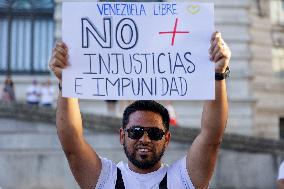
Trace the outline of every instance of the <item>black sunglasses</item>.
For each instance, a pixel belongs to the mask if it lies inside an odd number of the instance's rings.
[[[128,129],[124,129],[125,132],[128,132],[128,137],[132,139],[137,140],[141,138],[144,134],[146,132],[148,136],[151,140],[153,140],[157,141],[162,139],[165,134],[165,132],[161,129],[154,127],[146,127],[136,126],[132,126],[132,127]]]

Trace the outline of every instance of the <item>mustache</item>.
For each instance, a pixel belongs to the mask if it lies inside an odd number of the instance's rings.
[[[154,150],[154,145],[150,143],[140,143],[136,145],[135,148],[135,149],[139,149],[144,148],[150,150]]]

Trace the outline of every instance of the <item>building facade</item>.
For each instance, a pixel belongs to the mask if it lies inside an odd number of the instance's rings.
[[[284,97],[284,89],[283,68],[284,64],[283,53],[284,46],[283,43],[284,39],[283,32],[283,21],[284,7],[283,0],[242,0],[236,1],[214,0],[215,6],[215,18],[216,30],[221,31],[225,40],[229,45],[232,51],[231,70],[231,77],[227,80],[230,106],[228,125],[227,132],[238,133],[238,134],[278,139],[283,135]],[[188,105],[192,114],[184,124],[200,126],[199,118],[201,113],[201,104],[194,102]],[[187,116],[183,107],[183,110],[178,112],[183,112],[181,116]],[[195,121],[190,120],[192,117],[196,117]],[[198,1],[201,2],[209,2],[207,1]],[[199,110],[198,114],[195,110]]]
[[[33,79],[37,79],[42,82],[46,80],[50,77],[50,73],[48,69],[47,62],[50,57],[54,40],[54,21],[53,17],[54,13],[54,4],[53,0],[44,0],[40,1],[34,0],[0,0],[0,78],[3,82],[6,76],[7,75],[11,75],[16,85],[16,98],[19,100],[24,100],[25,94],[26,86],[30,84]]]
[[[279,97],[279,102],[282,102],[282,107],[283,105],[283,93],[284,93],[283,89],[284,75],[284,1],[282,0],[275,0],[271,2],[270,12],[271,11],[272,30],[272,34],[273,46],[272,52],[273,60],[272,58],[273,67],[273,71],[278,79],[278,83],[279,82],[281,86],[279,87],[282,100]],[[284,139],[284,119],[283,110],[280,108],[279,112],[283,112],[279,114],[278,126],[279,124],[279,134],[280,138]]]
[[[232,58],[230,66],[231,70],[231,77],[227,80],[229,97],[230,108],[227,132],[231,132],[246,135],[278,139],[280,136],[284,137],[284,36],[283,32],[284,28],[284,5],[283,0],[240,0],[236,1],[218,0],[207,1],[203,0],[196,0],[196,2],[214,2],[215,6],[215,18],[216,30],[221,31],[224,39],[229,45],[232,51]],[[33,36],[36,38],[26,37],[24,41],[19,41],[19,37],[14,39],[0,36],[0,71],[2,74],[9,70],[9,72],[22,75],[16,76],[16,84],[18,84],[18,95],[21,99],[21,86],[31,81],[30,74],[40,79],[44,79],[50,75],[41,75],[48,73],[47,66],[48,57],[55,39],[61,39],[61,10],[62,0],[48,1],[18,1],[21,2],[42,2],[41,6],[52,5],[54,13],[54,22],[50,21],[50,17],[46,15],[31,17],[31,21],[23,20],[28,24],[24,24],[27,28],[22,30],[28,33],[35,32],[26,36]],[[196,101],[175,101],[174,104],[177,112],[178,122],[181,126],[190,127],[200,127],[200,119],[202,111],[202,102]],[[12,17],[15,23],[13,27],[13,21],[9,21],[9,14],[6,13],[0,20],[1,25],[0,30],[5,36],[10,35],[23,35],[23,32],[13,32],[13,28],[17,28],[17,23],[22,22]],[[103,103],[96,101],[81,101],[82,108],[86,110],[93,111],[93,104],[100,107]],[[0,0],[0,12],[3,16],[3,7],[7,5],[7,1]],[[50,39],[45,43],[38,43],[39,39],[43,39],[43,37]],[[24,44],[26,45],[23,52],[16,49]],[[6,39],[18,41],[18,47],[15,47],[14,43]],[[19,63],[19,57],[24,57],[25,62]],[[18,52],[18,56],[11,56],[12,53]],[[10,44],[9,48],[3,48],[8,43]],[[52,27],[54,27],[54,33],[50,34]],[[33,14],[36,14],[43,11],[37,11]],[[6,12],[12,10],[5,8]],[[41,20],[42,26],[38,27]],[[26,41],[31,41],[29,46]]]

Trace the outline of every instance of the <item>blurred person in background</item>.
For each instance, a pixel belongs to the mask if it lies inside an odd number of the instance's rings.
[[[42,85],[40,89],[40,105],[44,106],[45,107],[51,107],[53,103],[54,97],[54,90],[51,84],[51,81],[48,79],[47,81],[42,83]]]
[[[3,89],[2,90],[2,94],[1,99],[3,103],[9,103],[7,104],[14,102],[15,102],[15,97],[14,84],[10,75],[8,75],[5,80]]]
[[[277,183],[278,189],[284,189],[284,162],[283,160],[279,167],[279,170]]]
[[[118,101],[116,100],[105,100],[107,106],[107,110],[108,114],[112,115],[116,115],[116,106]]]
[[[170,119],[170,125],[173,126],[177,126],[177,118],[175,109],[173,105],[172,106],[172,101],[168,100],[167,102],[166,100],[166,106],[165,106],[169,113]]]
[[[28,87],[26,93],[26,100],[27,104],[32,105],[38,105],[40,101],[40,86],[39,88],[38,83],[36,79],[35,79],[31,82],[33,83],[29,86]]]

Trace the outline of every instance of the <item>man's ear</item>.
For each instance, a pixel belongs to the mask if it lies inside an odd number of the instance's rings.
[[[119,129],[120,137],[120,144],[123,145],[125,137],[125,134],[123,128],[121,128]]]
[[[171,138],[171,134],[168,130],[165,134],[166,147],[167,146],[168,146],[169,143]]]

